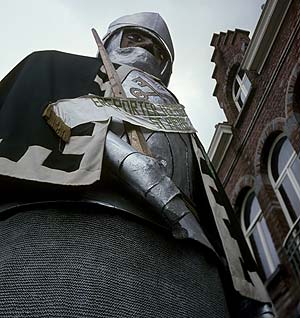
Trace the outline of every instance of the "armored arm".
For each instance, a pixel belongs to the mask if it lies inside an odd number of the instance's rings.
[[[161,163],[155,159],[138,152],[131,146],[117,136],[114,132],[109,131],[107,135],[105,147],[105,162],[113,174],[117,175],[123,183],[130,187],[132,191],[144,199],[152,206],[155,213],[158,213],[165,219],[172,229],[173,235],[177,238],[190,238],[198,241],[212,249],[212,247],[206,238],[195,216],[187,206],[181,196],[180,191],[169,177],[165,175],[164,169]]]

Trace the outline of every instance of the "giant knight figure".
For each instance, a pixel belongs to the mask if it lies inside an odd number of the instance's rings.
[[[226,317],[263,318],[275,317],[268,297],[226,196],[182,106],[167,88],[174,59],[173,44],[166,24],[159,14],[145,12],[121,17],[113,22],[103,40],[111,65],[117,72],[112,79],[101,55],[93,58],[52,51],[35,52],[24,59],[0,83],[0,171],[1,177],[0,228],[0,317],[101,317],[222,318]],[[114,86],[119,80],[123,96],[114,95]],[[136,139],[147,148],[143,152],[134,143]]]

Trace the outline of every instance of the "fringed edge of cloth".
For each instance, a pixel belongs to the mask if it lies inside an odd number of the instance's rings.
[[[69,142],[71,135],[71,128],[67,125],[64,122],[59,116],[57,116],[53,108],[53,104],[49,104],[45,109],[42,115],[42,117],[46,120],[48,124],[63,141],[67,143]]]

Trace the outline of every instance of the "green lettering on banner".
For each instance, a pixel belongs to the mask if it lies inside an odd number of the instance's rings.
[[[174,113],[174,109],[173,111],[172,107],[168,106],[166,107],[165,107],[167,111],[167,114],[170,116],[174,116],[175,114]]]
[[[189,131],[193,130],[192,124],[190,122],[186,114],[183,106],[179,104],[168,104],[164,105],[160,104],[155,104],[142,100],[127,98],[123,98],[91,97],[92,102],[98,107],[103,107],[103,106],[120,108],[130,115],[144,117],[144,119],[151,123],[159,129],[166,130],[183,131]]]
[[[179,117],[179,125],[180,123],[179,128],[180,126],[182,130],[187,130],[189,129],[189,125],[186,119],[181,117],[180,119]]]
[[[137,102],[142,112],[142,114],[140,114],[140,115],[144,114],[142,115],[147,115],[144,108],[144,101],[137,100]]]
[[[170,105],[171,111],[172,109],[173,116],[180,116],[180,109],[179,111],[178,107],[174,107]]]
[[[114,99],[113,98],[109,98],[105,99],[103,97],[104,105],[107,106],[111,107],[113,104]]]
[[[137,110],[137,104],[136,100],[131,100],[129,101],[130,105],[131,113],[134,115],[139,115],[138,111]]]
[[[178,108],[179,115],[185,117],[186,117],[186,114],[183,106],[180,105]]]
[[[173,106],[176,108],[177,114],[180,116],[184,116],[182,117],[186,116],[184,109],[185,108],[181,105],[177,105]]]
[[[144,105],[145,109],[147,113],[146,116],[156,116],[157,114],[157,113],[153,104],[148,102],[145,102]]]
[[[167,115],[163,107],[161,107],[163,106],[159,104],[155,106],[157,107],[155,108],[159,108],[158,112],[161,117],[163,115],[161,114],[166,115]]]
[[[173,129],[175,129],[177,126],[177,122],[175,118],[173,117],[174,118],[170,117],[166,117],[165,120],[166,122],[169,126],[170,127]]]
[[[98,98],[100,102],[101,100],[102,106],[107,106],[111,107],[112,103],[112,99],[110,98],[103,98],[100,97]]]
[[[186,130],[187,126],[186,121],[181,117],[168,117],[167,116],[166,121],[170,126],[174,130]]]
[[[120,99],[113,98],[112,102],[114,103],[112,104],[118,108],[122,108],[122,104]]]
[[[95,106],[100,107],[104,106],[103,105],[103,103],[101,99],[94,97],[92,99],[93,103],[94,101]]]
[[[148,120],[154,124],[155,125],[161,128],[162,129],[167,129],[165,125],[161,119],[162,118],[149,118]]]
[[[119,100],[121,101],[122,109],[131,114],[132,114],[130,106],[129,101],[125,99],[123,99]]]
[[[167,115],[172,116],[184,116],[186,115],[184,109],[184,107],[182,105],[178,104],[174,105],[171,104],[167,105],[161,105],[165,108]]]
[[[176,104],[175,108],[173,105],[166,105],[166,109],[168,110],[168,114],[171,116],[178,116],[179,114],[178,109]]]

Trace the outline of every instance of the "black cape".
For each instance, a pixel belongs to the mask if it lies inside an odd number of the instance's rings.
[[[49,103],[62,99],[68,99],[90,94],[104,96],[104,92],[94,80],[97,74],[104,83],[109,79],[100,69],[103,62],[99,59],[80,56],[53,51],[46,51],[32,53],[16,66],[0,83],[0,159],[7,159],[17,164],[30,146],[39,146],[52,151],[41,164],[47,168],[65,171],[75,171],[79,167],[82,155],[62,155],[61,150],[61,141],[52,129],[48,125],[42,116],[44,110]],[[236,239],[243,257],[241,261],[245,274],[246,279],[251,282],[248,272],[256,272],[256,265],[250,254],[242,233],[225,193],[210,165],[204,160],[201,164],[203,172],[215,179],[218,190],[214,195],[226,209],[229,213],[229,219],[225,222],[230,231],[232,237]],[[91,127],[87,124],[82,127],[75,127],[72,131],[72,136],[90,134]],[[211,236],[217,233],[212,216],[207,216],[205,223],[210,224]],[[8,173],[5,178],[10,178]],[[116,63],[115,68],[120,67]],[[201,211],[201,205],[198,210]],[[203,149],[199,143],[199,147]]]

